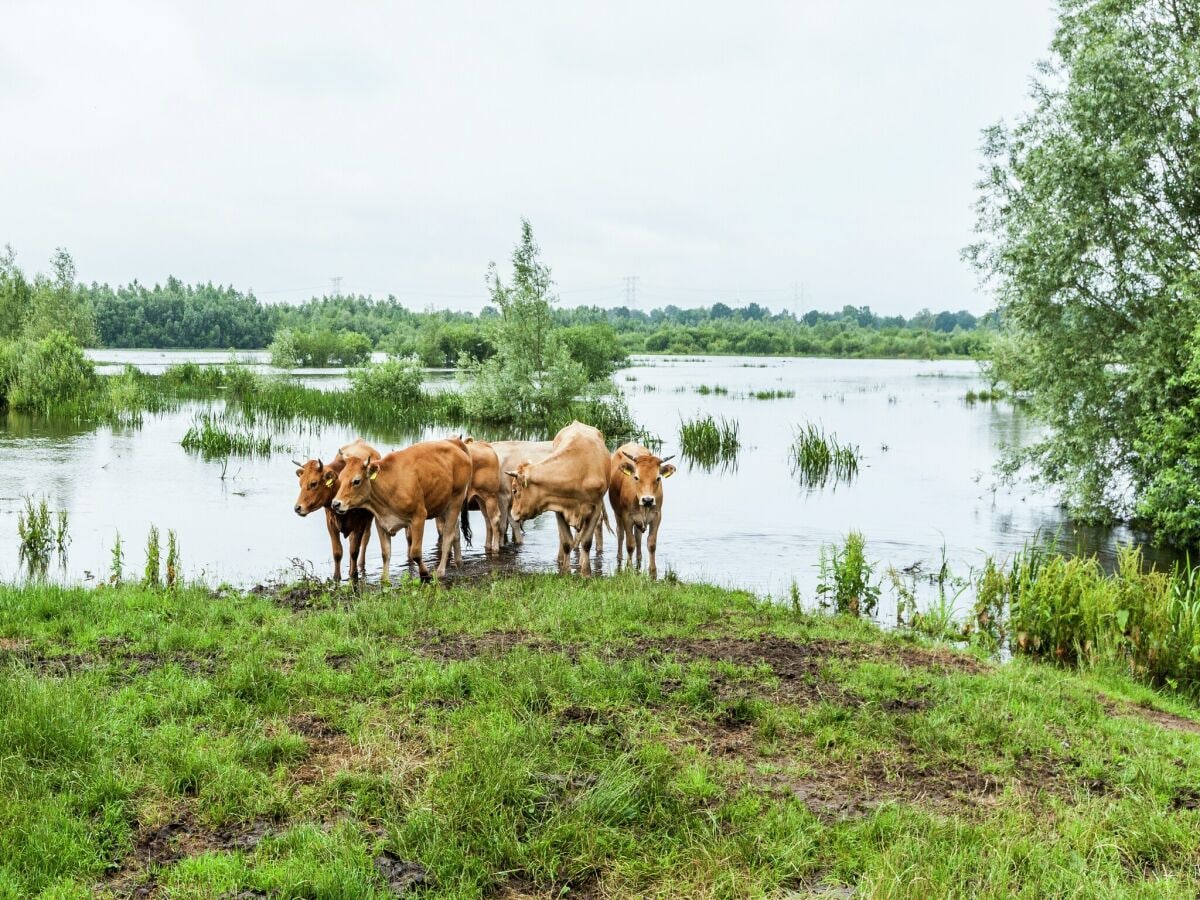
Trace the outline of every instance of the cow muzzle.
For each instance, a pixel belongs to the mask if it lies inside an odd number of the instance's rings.
[[[644,508],[653,508],[656,504],[656,500],[654,496],[644,496],[640,498],[640,505]]]
[[[331,502],[331,506],[334,511],[340,513],[344,512],[343,505],[342,501],[336,499]]]
[[[299,504],[294,505],[294,512],[298,515],[302,517],[306,516],[306,510]]]

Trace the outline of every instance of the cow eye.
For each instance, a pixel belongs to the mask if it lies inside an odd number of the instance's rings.
[[[311,489],[315,489],[317,485],[317,481],[312,481],[314,482],[310,482],[309,487]]]
[[[661,482],[662,480],[662,476],[663,475],[659,474],[656,479],[656,481]]]
[[[634,480],[636,481],[640,481],[640,476],[639,476],[635,474],[634,476]]]
[[[356,477],[358,478],[353,479],[353,485],[356,486],[360,485],[361,481],[361,477]]]

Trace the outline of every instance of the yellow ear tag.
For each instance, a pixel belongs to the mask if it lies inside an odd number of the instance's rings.
[[[331,475],[326,478],[325,483],[325,487],[331,487],[334,483],[335,477]]]
[[[378,470],[375,471],[370,473],[369,478],[369,480],[373,480],[372,481],[376,479],[378,474]]]

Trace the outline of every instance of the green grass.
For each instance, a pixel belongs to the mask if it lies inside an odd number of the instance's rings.
[[[715,418],[710,414],[690,420],[681,420],[679,431],[679,443],[682,453],[689,461],[706,468],[721,464],[727,464],[735,461],[740,448],[738,420],[724,417]]]
[[[808,616],[742,593],[622,575],[592,580],[534,576],[440,587],[410,584],[356,593],[303,585],[264,595],[202,589],[0,587],[0,897],[124,895],[144,886],[166,896],[382,897],[398,859],[420,866],[429,898],[503,894],[744,897],[855,887],[862,896],[1196,896],[1200,847],[1200,741],[1175,714],[1194,712],[1106,670],[1078,674],[1025,660],[997,666],[879,632],[859,620]]]
[[[796,396],[795,391],[790,389],[766,389],[753,391],[747,395],[751,398],[760,400],[781,399],[790,399]]]
[[[703,395],[729,395],[729,389],[719,384],[711,386],[705,384],[701,384],[696,389],[696,393]]]
[[[862,456],[859,445],[841,442],[836,435],[825,433],[823,428],[810,422],[797,430],[789,450],[789,458],[794,476],[809,486],[823,486],[831,482],[848,481],[857,476]]]
[[[984,388],[977,390],[969,389],[963,397],[964,401],[969,405],[979,402],[997,402],[1001,400],[1006,399],[1007,395],[1002,389],[996,388]]]

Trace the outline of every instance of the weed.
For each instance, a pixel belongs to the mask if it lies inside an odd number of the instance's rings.
[[[876,613],[880,591],[878,583],[874,581],[874,564],[868,561],[865,554],[866,540],[860,532],[852,531],[846,537],[844,545],[840,547],[834,544],[822,546],[819,557],[819,574],[816,592],[823,607],[830,608],[837,613],[871,617]]]
[[[151,524],[148,534],[146,549],[146,559],[142,586],[149,588],[158,588],[161,583],[160,548],[159,532],[156,525]]]
[[[783,399],[794,398],[796,395],[794,390],[786,389],[766,389],[751,392],[748,396],[754,399],[760,400]]]
[[[702,384],[696,388],[696,393],[703,395],[728,395],[730,391],[726,387],[719,385],[710,386]]]
[[[168,529],[168,549],[166,563],[166,587],[173,590],[178,585],[181,571],[181,566],[177,535],[173,529]]]
[[[124,562],[123,546],[120,534],[116,531],[110,559],[110,570],[108,583],[115,586],[121,584],[123,580]]]

